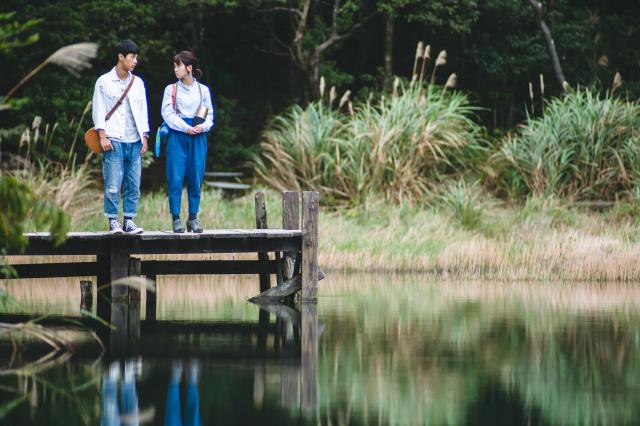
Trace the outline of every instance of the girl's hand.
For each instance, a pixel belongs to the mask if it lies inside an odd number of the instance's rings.
[[[198,133],[196,129],[196,128],[190,126],[188,130],[187,129],[187,134],[192,135],[194,135]]]
[[[201,124],[199,124],[194,127],[194,128],[196,132],[197,133],[201,133],[203,132],[203,128]]]

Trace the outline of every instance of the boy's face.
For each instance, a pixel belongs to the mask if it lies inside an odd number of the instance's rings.
[[[134,53],[130,53],[125,56],[126,55],[120,54],[118,55],[119,61],[122,65],[127,71],[133,71],[137,65],[138,55]]]

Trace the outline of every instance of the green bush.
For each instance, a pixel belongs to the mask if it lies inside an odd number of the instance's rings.
[[[539,118],[529,117],[518,133],[507,137],[494,155],[492,163],[496,172],[497,186],[510,196],[522,196],[530,194],[537,196],[557,196],[575,199],[616,199],[640,185],[640,104],[607,95],[601,96],[589,89],[580,89],[560,98],[555,98],[545,104],[543,116]]]
[[[448,92],[439,87],[414,85],[394,96],[374,102],[370,100],[354,106],[348,103],[348,112],[337,111],[321,102],[312,103],[305,108],[294,106],[288,112],[273,119],[263,136],[261,156],[254,159],[257,174],[268,184],[278,189],[314,189],[322,192],[325,202],[360,204],[368,194],[377,193],[392,201],[419,201],[431,194],[435,185],[445,177],[458,174],[476,161],[483,149],[480,142],[480,128],[473,120],[474,111],[465,95],[458,92]]]

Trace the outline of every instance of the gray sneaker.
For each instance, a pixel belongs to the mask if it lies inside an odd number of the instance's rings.
[[[129,234],[139,234],[143,232],[143,228],[136,225],[133,220],[129,219],[128,219],[126,220],[125,221],[124,232],[128,233]]]

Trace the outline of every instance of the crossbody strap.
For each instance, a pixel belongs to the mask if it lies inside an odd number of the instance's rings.
[[[128,85],[123,93],[120,98],[112,108],[107,114],[105,118],[105,121],[109,120],[112,115],[119,107],[123,102],[132,86],[135,79],[135,75],[131,74],[131,79]]]
[[[174,112],[177,112],[176,105],[176,99],[177,87],[177,83],[174,83],[173,87],[172,88],[172,106],[174,110]]]

